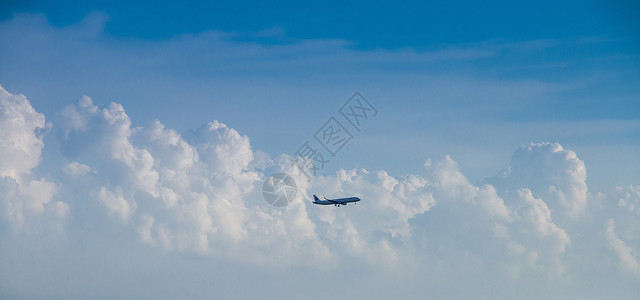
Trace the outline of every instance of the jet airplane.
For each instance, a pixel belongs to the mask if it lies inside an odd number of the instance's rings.
[[[342,205],[347,205],[347,204],[352,202],[354,203],[360,201],[361,199],[357,197],[353,197],[334,199],[328,199],[324,197],[325,200],[320,200],[316,195],[312,195],[314,199],[313,204],[322,205],[332,205],[340,207]]]

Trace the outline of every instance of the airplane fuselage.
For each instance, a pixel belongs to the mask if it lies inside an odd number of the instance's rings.
[[[325,198],[325,200],[322,200],[318,199],[316,195],[313,195],[314,199],[313,204],[322,205],[332,205],[337,206],[346,205],[349,203],[354,203],[360,201],[361,199],[357,197],[340,198],[336,199],[329,199]]]

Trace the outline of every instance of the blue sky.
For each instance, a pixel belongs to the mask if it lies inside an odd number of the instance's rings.
[[[9,267],[0,272],[0,295],[19,297],[174,297],[190,291],[189,297],[282,297],[350,297],[354,295],[457,298],[479,295],[483,298],[545,297],[543,286],[555,297],[629,298],[638,293],[640,235],[637,218],[640,211],[640,46],[637,2],[534,2],[530,3],[457,1],[444,3],[348,2],[301,4],[297,2],[197,2],[155,3],[11,1],[0,4],[0,69],[1,101],[0,180],[2,218],[0,248]],[[333,158],[310,180],[284,162],[332,116],[342,120],[338,109],[358,90],[378,110]],[[262,200],[261,185],[272,172],[288,172],[299,186],[298,198],[284,208],[273,208]],[[311,193],[331,197],[354,194],[364,199],[358,206],[339,208],[314,206],[307,201]],[[320,287],[314,282],[344,276],[350,279],[335,289]]]
[[[638,30],[634,17],[639,5],[633,1],[568,1],[560,3],[553,1],[535,1],[520,3],[509,1],[494,1],[487,3],[479,3],[475,1],[454,1],[445,3],[414,1],[401,4],[393,1],[362,2],[358,1],[326,1],[309,4],[292,1],[279,1],[275,3],[267,3],[260,1],[201,1],[158,3],[154,1],[138,1],[125,5],[111,1],[88,1],[81,3],[70,1],[9,1],[4,4],[3,17],[7,17],[16,11],[39,12],[47,14],[52,23],[59,26],[73,24],[90,12],[103,11],[111,15],[111,22],[106,27],[107,32],[116,36],[152,39],[162,39],[189,32],[199,32],[211,29],[239,32],[254,32],[277,26],[286,30],[294,38],[332,38],[349,40],[364,48],[376,48],[429,47],[440,44],[480,42],[497,38],[516,40],[602,35],[637,36]]]

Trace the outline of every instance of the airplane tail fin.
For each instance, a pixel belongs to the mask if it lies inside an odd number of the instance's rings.
[[[314,201],[315,203],[315,201],[319,201],[318,197],[315,195],[313,195]]]

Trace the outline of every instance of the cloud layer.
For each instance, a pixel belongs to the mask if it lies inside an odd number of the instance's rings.
[[[451,156],[426,160],[423,173],[395,177],[383,170],[351,169],[308,179],[292,165],[285,154],[274,158],[252,148],[249,138],[217,120],[182,134],[165,127],[158,119],[142,127],[134,127],[123,106],[117,103],[98,105],[88,96],[63,109],[55,118],[52,136],[56,136],[62,157],[55,172],[39,178],[38,167],[44,145],[43,136],[51,131],[43,115],[37,112],[25,97],[0,89],[0,175],[2,214],[9,231],[22,234],[56,228],[58,236],[76,232],[80,228],[94,228],[97,238],[110,228],[118,228],[141,244],[168,253],[184,253],[252,267],[306,268],[330,273],[347,265],[381,271],[412,270],[414,275],[433,270],[447,278],[447,272],[458,274],[492,274],[491,284],[498,284],[501,279],[519,282],[533,277],[545,283],[564,278],[579,278],[588,261],[595,260],[603,263],[586,267],[593,271],[603,268],[622,277],[629,275],[639,281],[637,215],[640,211],[639,187],[619,187],[616,195],[591,195],[587,189],[585,164],[576,154],[556,143],[534,143],[517,149],[506,171],[479,184],[471,183]],[[296,199],[284,208],[273,208],[261,198],[262,181],[272,172],[286,172],[294,178],[299,189]],[[308,196],[315,193],[331,197],[354,195],[364,199],[358,205],[339,208],[313,206]],[[584,227],[600,230],[595,236],[585,237]],[[607,247],[604,256],[594,248]]]

